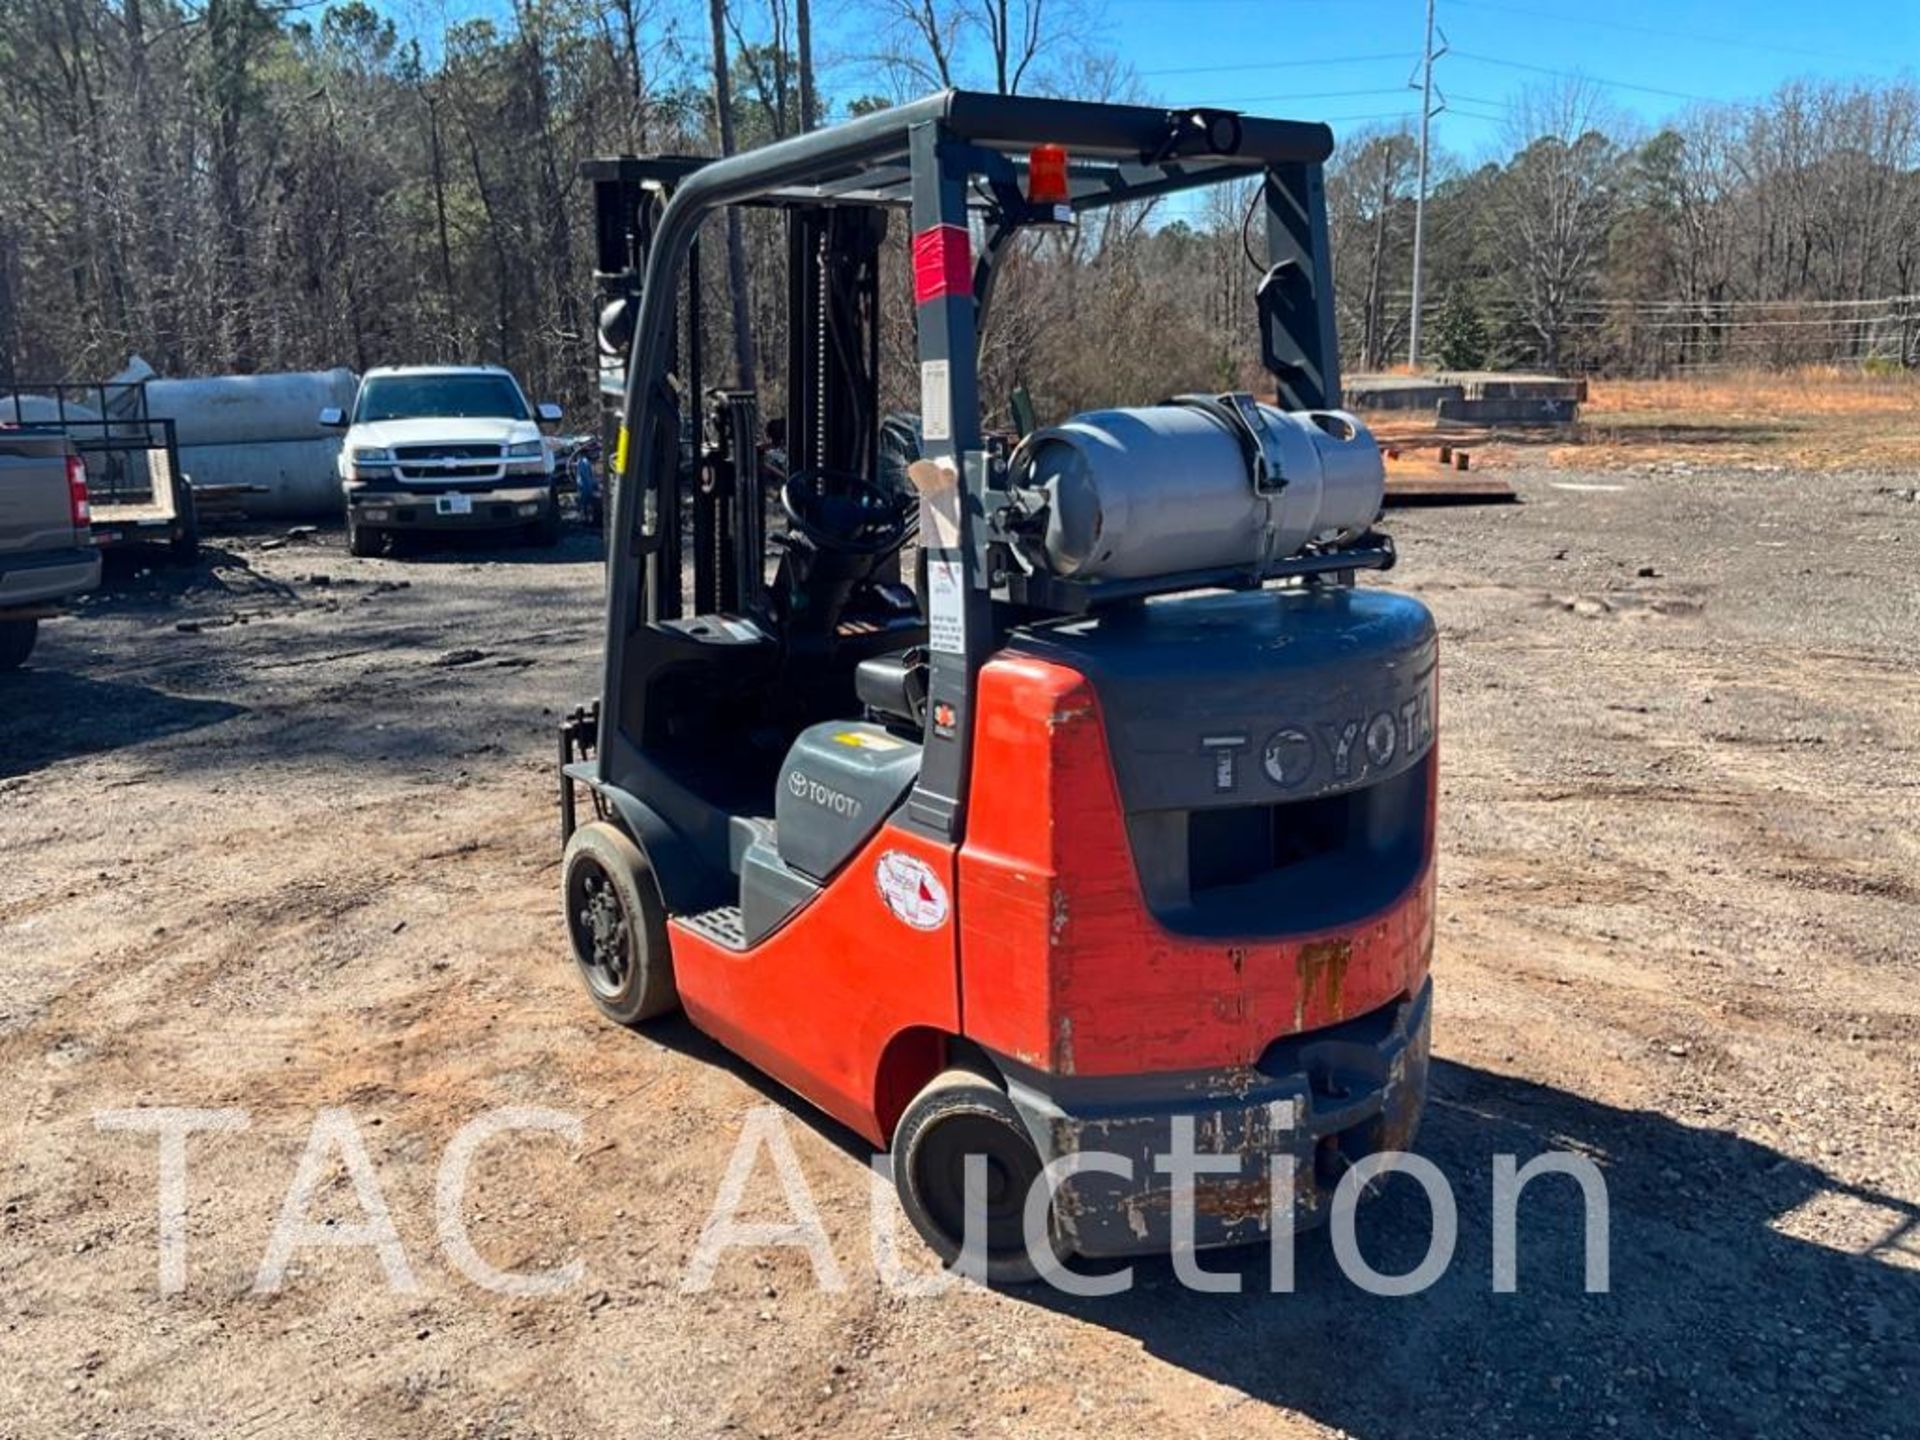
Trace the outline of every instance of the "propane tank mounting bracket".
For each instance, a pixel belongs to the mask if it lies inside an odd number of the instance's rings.
[[[1162,403],[1195,409],[1221,422],[1235,438],[1241,449],[1255,490],[1261,494],[1276,493],[1285,489],[1287,481],[1269,444],[1266,424],[1252,395],[1242,392],[1231,392],[1221,395],[1185,394],[1172,397]]]
[[[1390,535],[1371,530],[1348,547],[1324,549],[1313,548],[1255,566],[1239,565],[1135,579],[1081,580],[1044,573],[1007,576],[1007,598],[1015,604],[1060,614],[1083,614],[1107,604],[1140,600],[1162,595],[1202,589],[1255,590],[1274,580],[1350,585],[1359,570],[1387,571],[1395,567],[1397,555]]]

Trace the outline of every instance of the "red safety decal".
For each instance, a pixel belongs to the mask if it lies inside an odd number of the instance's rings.
[[[916,235],[912,245],[914,281],[916,304],[923,305],[954,293],[969,294],[972,287],[972,265],[968,232],[963,226],[943,224]]]

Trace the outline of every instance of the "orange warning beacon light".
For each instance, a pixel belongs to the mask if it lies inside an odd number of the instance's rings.
[[[1068,172],[1068,154],[1064,147],[1056,144],[1040,144],[1033,147],[1028,156],[1027,199],[1035,210],[1051,211],[1051,223],[1070,225],[1074,221]]]

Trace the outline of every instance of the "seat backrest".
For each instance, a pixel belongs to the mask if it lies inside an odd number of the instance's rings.
[[[912,649],[868,658],[860,662],[855,671],[856,696],[877,718],[920,730],[924,727],[927,693],[928,667],[924,651]]]

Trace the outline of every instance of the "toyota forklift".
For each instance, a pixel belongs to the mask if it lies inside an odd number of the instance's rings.
[[[1434,922],[1436,630],[1421,603],[1356,579],[1395,560],[1377,521],[1385,482],[1378,445],[1341,410],[1322,166],[1333,136],[1315,122],[953,91],[721,160],[624,156],[595,162],[603,390],[616,400],[604,686],[560,730],[564,913],[576,965],[595,1006],[627,1027],[682,1009],[691,1024],[884,1150],[905,1212],[935,1253],[996,1281],[1029,1280],[1063,1258],[1245,1243],[1325,1218],[1339,1176],[1362,1156],[1410,1143],[1426,1096]],[[1082,413],[1042,427],[1016,402],[1017,436],[986,438],[976,364],[999,264],[1026,237],[1114,206],[1249,179],[1265,221],[1265,269],[1252,312],[1277,404],[1234,393]],[[704,385],[698,236],[731,205],[770,209],[784,222],[788,257],[784,414],[766,423],[753,393]],[[888,258],[912,292],[917,339],[917,424],[883,413],[879,322]],[[1201,1173],[1188,1211],[1156,1164],[1184,1135],[1241,1162],[1237,1174]],[[1022,1227],[1037,1185],[1045,1235],[1037,1253]]]

